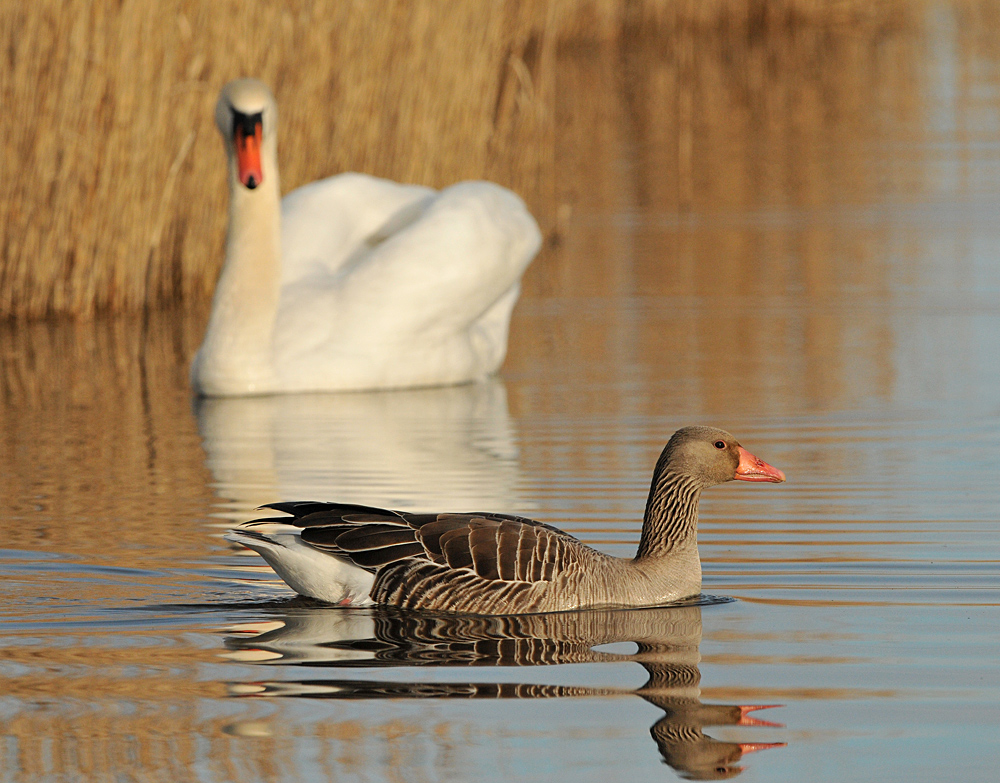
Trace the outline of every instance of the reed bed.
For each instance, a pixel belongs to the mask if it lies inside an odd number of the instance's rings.
[[[383,0],[379,2],[249,3],[170,0],[152,4],[134,0],[41,0],[0,7],[0,41],[8,58],[0,73],[0,146],[5,176],[0,179],[0,318],[129,311],[181,301],[204,301],[211,293],[221,260],[226,194],[220,145],[211,116],[218,89],[231,78],[253,74],[272,85],[282,110],[280,153],[284,189],[346,169],[437,186],[468,178],[490,178],[521,192],[548,231],[560,213],[555,180],[559,106],[567,101],[557,90],[559,52],[566,48],[616,46],[626,66],[630,47],[650,44],[670,49],[683,66],[677,87],[682,104],[669,107],[683,148],[693,129],[684,112],[684,90],[712,60],[740,57],[754,49],[779,50],[808,30],[821,38],[838,29],[874,42],[882,29],[913,13],[907,4],[805,0],[750,2],[643,0],[522,0],[518,2]],[[708,121],[727,122],[724,104]]]
[[[5,173],[0,189],[0,313],[8,315],[89,314],[99,310],[126,310],[209,294],[219,266],[226,198],[220,145],[212,118],[217,91],[230,78],[254,74],[272,85],[281,106],[281,163],[285,188],[348,168],[436,186],[468,177],[489,177],[531,192],[540,178],[545,80],[552,48],[544,38],[545,9],[537,4],[321,1],[313,4],[114,0],[69,3],[44,0],[36,4],[6,4],[0,12],[0,28],[8,61],[0,73],[4,112],[0,134]]]

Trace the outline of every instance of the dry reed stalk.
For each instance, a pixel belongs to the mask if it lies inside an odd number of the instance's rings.
[[[547,8],[543,3],[415,2],[404,0],[368,3],[327,0],[308,5],[174,0],[153,4],[137,1],[43,2],[0,7],[0,38],[9,60],[0,72],[0,95],[7,110],[0,121],[0,147],[6,175],[0,181],[0,315],[90,314],[100,310],[123,311],[185,298],[204,298],[212,289],[220,261],[226,197],[220,145],[212,120],[214,100],[223,82],[240,75],[256,75],[272,85],[282,109],[281,146],[282,176],[285,189],[347,169],[439,186],[464,178],[492,178],[532,197],[538,190],[544,158],[546,74],[551,74],[552,45],[546,37]]]
[[[863,38],[901,3],[794,1],[755,2],[648,0],[523,0],[516,2],[465,0],[319,0],[313,4],[212,2],[205,0],[42,0],[0,6],[0,41],[8,60],[0,71],[0,150],[5,170],[0,182],[0,317],[133,310],[179,300],[204,300],[213,288],[220,261],[226,197],[220,147],[211,117],[219,86],[235,76],[256,75],[272,85],[282,109],[280,156],[284,189],[347,169],[437,186],[468,178],[490,178],[522,193],[547,227],[557,209],[553,189],[558,44],[587,46],[616,40],[625,51],[636,33],[689,47],[688,64],[678,76],[679,95],[693,83],[694,54],[705,48],[718,52],[755,36],[793,38],[797,28],[855,27]],[[683,164],[693,171],[693,136],[688,137]]]

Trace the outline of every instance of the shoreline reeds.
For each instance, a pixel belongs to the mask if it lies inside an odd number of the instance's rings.
[[[253,74],[272,85],[282,110],[280,154],[284,190],[348,169],[439,187],[463,179],[486,177],[522,194],[548,231],[561,213],[556,193],[558,113],[568,100],[558,90],[560,49],[615,47],[626,65],[629,46],[668,48],[691,69],[705,69],[705,57],[739,56],[761,40],[779,47],[805,30],[842,30],[868,41],[906,12],[901,4],[799,0],[769,3],[532,0],[501,2],[387,0],[375,4],[326,0],[306,5],[208,3],[200,0],[60,2],[42,0],[0,8],[0,40],[8,60],[0,71],[0,153],[5,165],[0,184],[0,318],[125,312],[209,298],[221,263],[226,198],[221,151],[211,114],[219,87],[231,78]]]

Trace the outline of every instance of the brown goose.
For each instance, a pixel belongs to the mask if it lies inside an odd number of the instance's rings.
[[[494,615],[559,611],[600,606],[658,606],[700,593],[701,567],[697,544],[698,502],[703,488],[736,479],[757,482],[784,482],[784,473],[747,452],[732,435],[716,428],[685,427],[671,437],[655,466],[637,554],[633,559],[613,557],[590,548],[571,535],[549,525],[521,517],[495,513],[409,513],[348,504],[309,502],[277,503],[265,506],[291,516],[250,521],[226,533],[226,538],[257,551],[297,593],[327,602],[348,605],[386,604],[409,608]]]

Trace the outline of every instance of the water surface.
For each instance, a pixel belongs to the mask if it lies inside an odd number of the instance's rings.
[[[996,20],[984,5],[910,4],[883,26],[817,36],[808,24],[785,41],[774,29],[731,63],[710,46],[682,54],[647,41],[617,55],[598,46],[563,50],[557,201],[562,224],[524,283],[503,375],[489,383],[452,389],[191,402],[186,377],[204,315],[169,313],[111,323],[10,325],[0,332],[0,563],[5,599],[0,606],[0,781],[139,780],[661,780],[738,776],[746,780],[993,780],[1000,746],[1000,534],[997,442],[1000,435],[1000,111]],[[652,466],[670,432],[692,422],[723,426],[790,477],[782,486],[725,485],[703,496],[700,536],[706,595],[723,598],[684,607],[483,620],[331,609],[293,598],[256,556],[230,548],[220,532],[264,502],[282,499],[334,499],[409,509],[493,510],[534,515],[619,556],[633,553]]]

